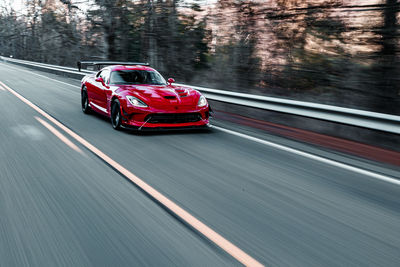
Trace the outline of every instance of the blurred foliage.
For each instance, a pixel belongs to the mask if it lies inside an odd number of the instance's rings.
[[[98,59],[147,61],[167,76],[173,76],[184,82],[230,90],[278,96],[400,114],[399,59],[399,15],[400,3],[396,0],[367,0],[354,2],[350,0],[269,0],[265,1],[251,0],[217,0],[208,5],[199,0],[27,0],[22,11],[17,12],[9,5],[2,5],[0,12],[0,54],[54,64],[75,66],[78,59]]]

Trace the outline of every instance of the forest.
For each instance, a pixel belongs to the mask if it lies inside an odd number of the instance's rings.
[[[178,82],[220,89],[322,103],[400,115],[399,20],[400,1],[394,0],[208,0],[23,0],[20,5],[13,4],[13,0],[2,0],[0,8],[0,55],[58,65],[75,66],[77,61],[83,59],[100,59],[147,62],[167,77],[174,77]]]

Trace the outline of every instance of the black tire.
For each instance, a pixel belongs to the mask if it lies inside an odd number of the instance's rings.
[[[81,105],[83,113],[88,114],[92,113],[91,112],[91,109],[89,105],[89,101],[87,91],[85,87],[83,87],[81,93]]]
[[[121,128],[121,113],[120,104],[118,100],[116,99],[112,102],[111,111],[111,121],[112,127],[116,130],[120,130]]]

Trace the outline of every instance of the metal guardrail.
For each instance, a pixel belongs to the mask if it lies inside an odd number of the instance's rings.
[[[347,108],[329,105],[306,102],[256,95],[214,89],[175,83],[175,85],[193,88],[202,92],[208,99],[232,104],[273,111],[301,116],[355,126],[393,133],[400,134],[400,116]],[[80,72],[73,68],[47,64],[4,57],[0,57],[5,61],[14,63],[57,72],[65,73],[79,77],[89,74],[94,73],[94,71],[84,70]]]

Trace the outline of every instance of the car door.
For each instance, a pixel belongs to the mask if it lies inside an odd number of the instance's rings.
[[[110,87],[109,86],[110,70],[106,69],[107,70],[103,70],[100,76],[102,77],[104,82],[99,84],[101,84],[101,91],[99,91],[99,97],[98,102],[99,100],[99,104],[105,111],[103,112],[107,113],[107,95]]]
[[[110,85],[111,73],[112,73],[111,70],[108,70],[107,73],[105,73],[103,78],[105,82],[103,86],[104,89],[103,92],[104,93],[101,100],[102,101],[102,105],[106,108],[108,113],[110,112],[110,101],[113,94],[113,91]]]
[[[100,70],[97,74],[87,79],[85,84],[87,89],[87,93],[89,98],[90,104],[95,103],[96,96],[97,90],[97,88],[96,88],[98,84],[95,80],[96,78],[100,77],[101,72]]]
[[[108,89],[108,85],[107,84],[109,79],[109,75],[110,71],[107,69],[100,71],[96,76],[96,77],[100,77],[104,80],[102,81],[104,82],[94,81],[92,91],[92,103],[94,107],[95,108],[102,112],[107,114],[107,103],[106,90]]]

